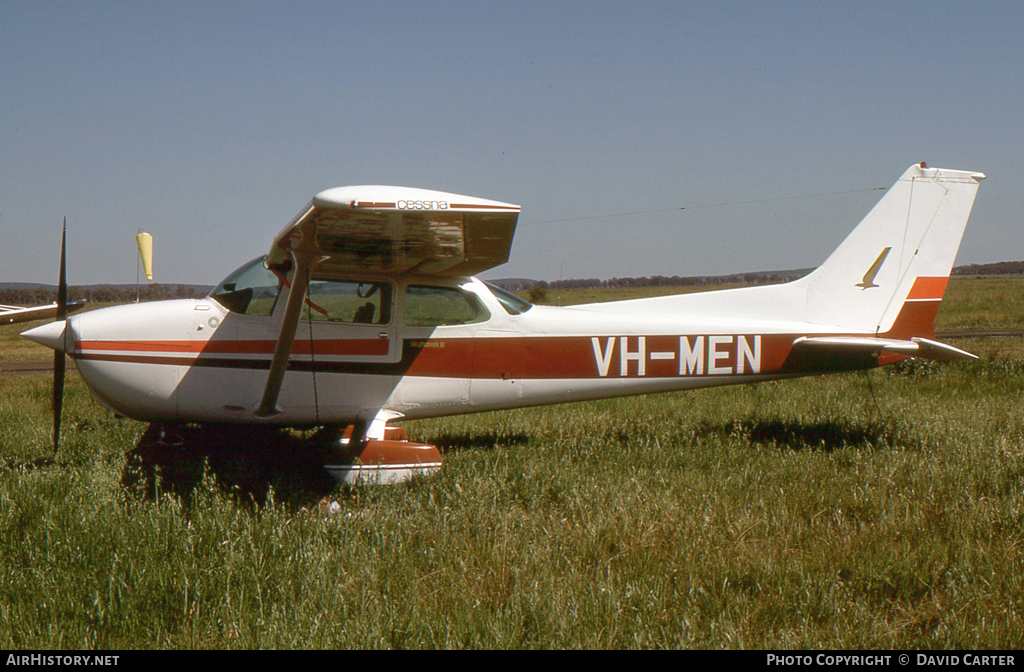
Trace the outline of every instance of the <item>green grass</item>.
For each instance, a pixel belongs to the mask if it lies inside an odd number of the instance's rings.
[[[441,447],[445,465],[436,477],[394,487],[333,488],[303,469],[306,456],[282,443],[250,441],[243,451],[170,451],[155,461],[165,479],[149,489],[133,459],[145,425],[114,417],[93,403],[75,373],[70,378],[61,452],[50,460],[47,377],[0,377],[0,648],[698,648],[1015,649],[1024,646],[1024,365],[1019,347],[1007,346],[974,363],[909,363],[872,372],[403,423],[413,437]],[[980,338],[957,344],[976,352]],[[1014,318],[996,314],[992,323],[1009,324]]]
[[[952,278],[948,286],[936,325],[937,330],[994,329],[1024,328],[1024,279],[1017,277],[996,277],[992,278]]]
[[[50,349],[21,337],[21,333],[35,327],[45,324],[48,320],[0,326],[0,361],[40,360],[52,359],[54,352]]]
[[[162,491],[148,497],[124,457],[144,427],[109,416],[90,403],[76,378],[71,386],[64,447],[53,463],[48,456],[47,387],[45,378],[2,379],[0,493],[0,646],[19,648],[84,647],[472,647],[1017,648],[1024,644],[1024,492],[1024,364],[1007,362],[851,375],[406,423],[413,436],[442,446],[445,464],[439,476],[401,487],[333,489],[320,502],[301,493],[301,483],[263,497],[239,485],[244,467],[224,466],[191,484],[188,499]]]

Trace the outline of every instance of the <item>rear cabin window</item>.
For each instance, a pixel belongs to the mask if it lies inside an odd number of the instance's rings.
[[[485,321],[491,316],[475,295],[456,288],[415,285],[407,286],[405,293],[404,322],[410,326],[436,326],[470,324]]]
[[[488,283],[484,283],[492,293],[505,311],[510,315],[518,315],[526,312],[532,308],[533,304],[497,286]]]

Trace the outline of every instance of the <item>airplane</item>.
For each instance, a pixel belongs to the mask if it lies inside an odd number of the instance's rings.
[[[790,283],[563,307],[536,305],[473,276],[507,261],[520,209],[519,205],[431,190],[385,186],[353,186],[323,190],[273,239],[268,254],[241,265],[204,298],[114,306],[77,315],[26,331],[23,336],[71,357],[97,402],[120,415],[172,428],[190,423],[323,429],[316,436],[336,447],[338,457],[325,467],[338,481],[398,482],[439,469],[441,456],[434,446],[412,442],[392,421],[755,382],[873,368],[911,357],[945,360],[976,359],[974,355],[934,339],[934,322],[983,173],[927,167],[925,163],[910,166],[820,268]],[[58,442],[59,413],[55,413],[54,447]]]

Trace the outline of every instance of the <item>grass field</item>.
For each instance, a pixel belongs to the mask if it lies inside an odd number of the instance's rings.
[[[244,453],[181,454],[161,463],[165,479],[154,492],[140,476],[132,449],[147,428],[99,409],[74,373],[69,381],[62,452],[50,461],[49,379],[45,376],[0,377],[0,647],[15,648],[554,648],[1022,648],[1024,635],[1024,353],[1019,339],[963,339],[955,344],[983,356],[981,363],[910,364],[864,373],[404,423],[413,437],[440,446],[445,464],[438,476],[403,486],[336,488],[308,469],[310,456],[286,441],[256,445]],[[1020,327],[1024,279],[952,281],[937,326],[941,329]],[[47,350],[16,357],[46,359]]]

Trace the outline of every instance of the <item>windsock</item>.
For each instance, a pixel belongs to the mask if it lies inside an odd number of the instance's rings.
[[[153,279],[152,268],[152,258],[153,248],[152,235],[148,233],[140,231],[136,236],[137,244],[141,258],[144,272],[148,281]]]

